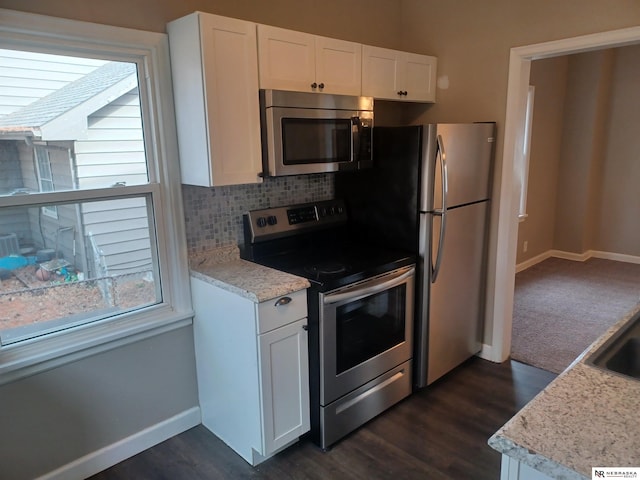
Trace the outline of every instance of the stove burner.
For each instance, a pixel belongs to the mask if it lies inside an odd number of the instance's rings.
[[[347,270],[347,265],[339,262],[325,262],[327,263],[316,264],[308,266],[305,266],[305,271],[312,274],[317,275],[333,275],[343,273]]]

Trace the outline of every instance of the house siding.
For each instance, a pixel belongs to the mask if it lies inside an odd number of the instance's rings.
[[[111,187],[117,183],[132,185],[147,183],[148,179],[139,97],[136,88],[97,111],[88,118],[87,138],[75,142],[75,166],[78,189]],[[86,235],[90,235],[93,241],[87,243],[89,259],[99,255],[102,266],[109,274],[127,274],[152,269],[151,245],[148,228],[149,214],[145,199],[134,199],[86,204],[82,205],[82,222]]]
[[[50,214],[38,207],[20,209],[24,215],[22,219],[15,215],[11,220],[12,229],[18,236],[20,245],[26,247],[32,247],[36,250],[53,249],[55,258],[66,259],[80,271],[86,271],[87,265],[83,255],[84,239],[79,225],[79,210],[76,204],[56,206],[57,217]],[[72,142],[50,142],[42,146],[48,151],[54,188],[56,190],[68,190],[74,188],[74,181],[70,171],[70,158]],[[38,192],[39,188],[38,180],[35,174],[34,154],[33,149],[24,142],[17,142],[24,186],[27,191]]]

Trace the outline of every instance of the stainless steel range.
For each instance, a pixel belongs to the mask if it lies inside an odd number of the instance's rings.
[[[414,256],[407,252],[376,247],[349,231],[348,216],[342,200],[321,202],[251,211],[244,215],[245,244],[242,255],[245,259],[309,279],[312,286],[307,290],[309,319],[311,437],[320,447],[326,448],[347,434],[411,393],[412,375],[414,292]]]

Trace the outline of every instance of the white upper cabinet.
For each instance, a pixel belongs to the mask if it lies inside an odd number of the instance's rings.
[[[326,85],[322,91],[326,93],[352,95],[361,95],[362,55],[362,44],[316,36],[315,40],[316,60],[316,82]]]
[[[436,57],[405,52],[364,45],[362,63],[362,95],[383,99],[418,102],[435,102],[436,73],[437,61]]]
[[[258,25],[260,88],[350,95],[361,95],[361,78],[362,46],[356,43],[263,25]]]
[[[168,23],[174,95],[182,177],[182,183],[203,186],[216,186],[262,182],[259,174],[262,170],[258,89],[258,67],[256,24],[250,22],[198,12]]]

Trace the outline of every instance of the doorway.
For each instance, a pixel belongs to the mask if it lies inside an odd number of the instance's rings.
[[[524,137],[524,124],[531,63],[534,60],[570,54],[629,45],[640,43],[640,27],[624,29],[515,48],[511,49],[510,60],[505,127],[504,151],[501,180],[501,192],[496,249],[501,253],[497,258],[493,299],[493,313],[492,346],[486,358],[500,362],[506,360],[510,354],[514,295],[515,265],[517,248],[519,193],[521,188],[515,160],[517,150],[521,147]]]

